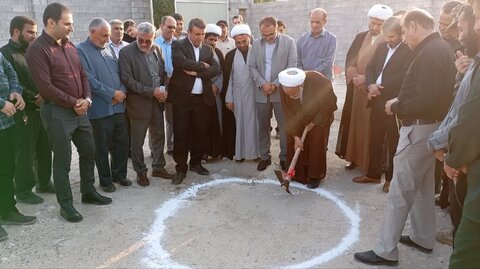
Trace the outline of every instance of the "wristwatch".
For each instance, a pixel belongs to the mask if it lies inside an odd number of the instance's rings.
[[[86,99],[89,103],[89,106],[91,106],[93,102],[91,98],[89,97],[85,98],[85,101]]]

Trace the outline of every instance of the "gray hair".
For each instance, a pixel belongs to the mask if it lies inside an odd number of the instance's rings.
[[[151,34],[155,34],[156,30],[155,26],[148,22],[141,22],[137,27],[137,31],[141,33]]]
[[[89,25],[89,31],[91,31],[95,29],[97,29],[103,26],[109,26],[110,28],[110,25],[105,19],[100,17],[93,18]]]
[[[113,19],[109,22],[111,26],[121,24],[123,27],[123,22],[121,20],[117,19]]]

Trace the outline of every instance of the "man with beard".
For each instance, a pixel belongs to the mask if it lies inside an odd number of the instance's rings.
[[[16,71],[20,83],[23,87],[23,95],[26,105],[24,110],[16,114],[15,118],[16,122],[15,126],[16,146],[15,175],[15,192],[17,201],[24,202],[30,204],[39,204],[43,202],[43,198],[33,193],[31,189],[35,186],[38,193],[56,193],[51,180],[52,154],[48,142],[48,138],[41,119],[39,109],[43,102],[43,98],[40,95],[36,86],[33,81],[26,59],[26,51],[29,44],[35,40],[37,31],[37,25],[31,18],[23,16],[17,16],[12,19],[10,26],[11,39],[7,45],[3,46],[0,50],[5,57]]]
[[[221,96],[223,89],[223,78],[224,56],[222,51],[216,47],[218,40],[222,33],[222,30],[220,26],[213,24],[207,24],[205,30],[205,37],[204,42],[215,50],[214,59],[219,67],[219,71],[218,75],[211,79],[212,84],[212,88],[215,98],[216,105],[209,108],[209,115],[207,140],[206,155],[212,158],[220,157],[223,153],[222,124],[222,108],[223,108]]]
[[[357,183],[374,183],[379,184],[381,179],[384,155],[383,149],[385,143],[389,152],[385,172],[385,183],[383,187],[383,192],[388,192],[393,173],[393,157],[397,147],[398,141],[398,127],[395,115],[387,115],[384,110],[386,102],[392,98],[397,97],[406,71],[411,62],[411,55],[410,50],[406,44],[402,41],[402,29],[399,18],[395,17],[391,17],[385,21],[382,32],[386,42],[379,45],[372,60],[367,68],[366,74],[368,97],[369,101],[368,105],[371,109],[370,119],[369,156],[369,163],[366,175],[353,178],[353,181]]]
[[[134,20],[130,19],[128,19],[123,22],[124,30],[123,41],[130,43],[134,42],[137,38],[137,26]]]
[[[346,75],[347,92],[342,112],[341,121],[339,129],[335,154],[341,158],[350,162],[344,168],[352,169],[359,165],[365,172],[368,168],[368,143],[370,130],[369,121],[370,109],[366,108],[368,103],[365,74],[367,65],[369,64],[378,45],[383,42],[383,37],[381,31],[384,21],[393,15],[392,9],[388,6],[377,4],[372,7],[368,12],[369,22],[369,30],[358,34],[355,38],[347,54],[345,71]]]
[[[95,144],[91,124],[88,118],[87,111],[92,102],[87,76],[83,68],[76,48],[69,39],[69,35],[73,32],[73,23],[72,10],[58,3],[52,3],[47,6],[43,15],[44,31],[27,49],[27,62],[31,71],[32,77],[42,97],[45,101],[40,110],[43,123],[46,130],[53,153],[53,177],[57,200],[61,207],[60,215],[68,221],[73,222],[80,222],[83,218],[74,207],[69,175],[71,163],[72,148],[71,143],[72,141],[75,145],[79,154],[80,178],[82,202],[88,204],[104,205],[112,203],[112,199],[101,195],[94,188],[95,177],[94,173],[95,161]]]
[[[458,39],[466,50],[466,56],[457,51],[457,56],[456,65],[458,73],[463,77],[456,92],[455,99],[447,115],[441,125],[430,136],[428,141],[430,149],[433,151],[438,161],[443,162],[444,158],[444,154],[448,152],[448,138],[450,130],[457,124],[458,115],[460,106],[464,103],[465,97],[472,85],[472,78],[475,66],[473,59],[478,52],[477,37],[473,29],[475,23],[475,19],[471,5],[463,5],[458,16]],[[458,177],[456,184],[445,175],[443,179],[448,185],[449,193],[448,198],[450,205],[449,212],[453,226],[453,230],[449,232],[440,231],[436,233],[436,240],[445,244],[452,245],[462,217],[462,209],[467,190],[467,182],[466,175],[462,173]]]
[[[251,160],[257,159],[259,155],[258,122],[255,107],[255,84],[249,73],[247,62],[248,53],[251,45],[251,31],[249,26],[245,24],[238,24],[231,30],[231,35],[234,39],[236,44],[236,48],[227,54],[225,62],[225,80],[227,80],[228,86],[227,93],[225,99],[227,109],[234,112],[236,128],[235,145],[235,158],[237,162],[241,162],[246,159]]]

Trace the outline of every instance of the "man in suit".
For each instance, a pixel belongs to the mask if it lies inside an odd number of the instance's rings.
[[[187,160],[190,151],[190,170],[201,175],[208,175],[210,172],[201,165],[201,159],[206,149],[208,113],[209,107],[215,106],[215,99],[212,87],[211,79],[219,74],[219,67],[217,63],[214,59],[214,50],[208,45],[203,43],[205,35],[206,24],[202,19],[194,18],[189,22],[188,29],[188,37],[179,41],[175,41],[172,45],[172,55],[174,70],[169,86],[169,93],[168,102],[173,105],[174,134],[174,151],[173,155],[176,163],[176,173],[171,183],[177,185],[182,183],[188,169]]]
[[[391,17],[384,22],[383,31],[385,42],[379,45],[366,71],[366,75],[369,104],[372,110],[370,117],[370,124],[369,157],[370,159],[366,175],[353,178],[353,181],[357,183],[380,183],[381,179],[384,155],[383,150],[385,136],[387,137],[388,155],[388,163],[385,173],[385,183],[383,187],[383,192],[388,192],[393,173],[393,157],[395,153],[398,142],[398,127],[395,115],[387,115],[384,111],[385,103],[392,98],[397,97],[406,71],[410,63],[410,50],[406,44],[402,41],[402,29],[399,17]]]
[[[161,48],[154,44],[155,27],[147,21],[138,25],[137,32],[137,40],[124,48],[120,52],[120,70],[122,82],[127,86],[127,111],[131,126],[131,148],[132,162],[137,175],[137,181],[140,186],[148,186],[150,183],[147,175],[148,169],[144,162],[143,146],[147,131],[149,128],[151,143],[151,147],[153,156],[152,167],[152,176],[167,179],[174,177],[166,171],[164,167],[166,164],[163,151],[165,142],[164,123],[164,118],[163,113],[164,107],[164,103],[168,96],[164,85],[166,77],[165,64]]]
[[[287,148],[284,116],[281,103],[279,89],[278,74],[285,69],[297,66],[297,52],[294,40],[290,36],[278,34],[277,25],[277,20],[273,17],[265,17],[260,21],[259,25],[262,37],[254,41],[250,50],[250,55],[247,60],[250,72],[254,80],[257,87],[255,91],[255,95],[256,107],[259,125],[260,150],[261,160],[257,167],[257,171],[263,171],[271,164],[270,147],[270,122],[273,109],[280,131],[280,152],[279,156],[281,169],[286,171],[287,152]]]

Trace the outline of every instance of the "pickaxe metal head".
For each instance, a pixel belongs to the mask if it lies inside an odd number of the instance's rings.
[[[290,189],[289,191],[289,186],[290,180],[287,180],[285,179],[286,175],[283,171],[278,170],[274,170],[274,172],[281,185],[281,186],[287,193],[291,194]]]

